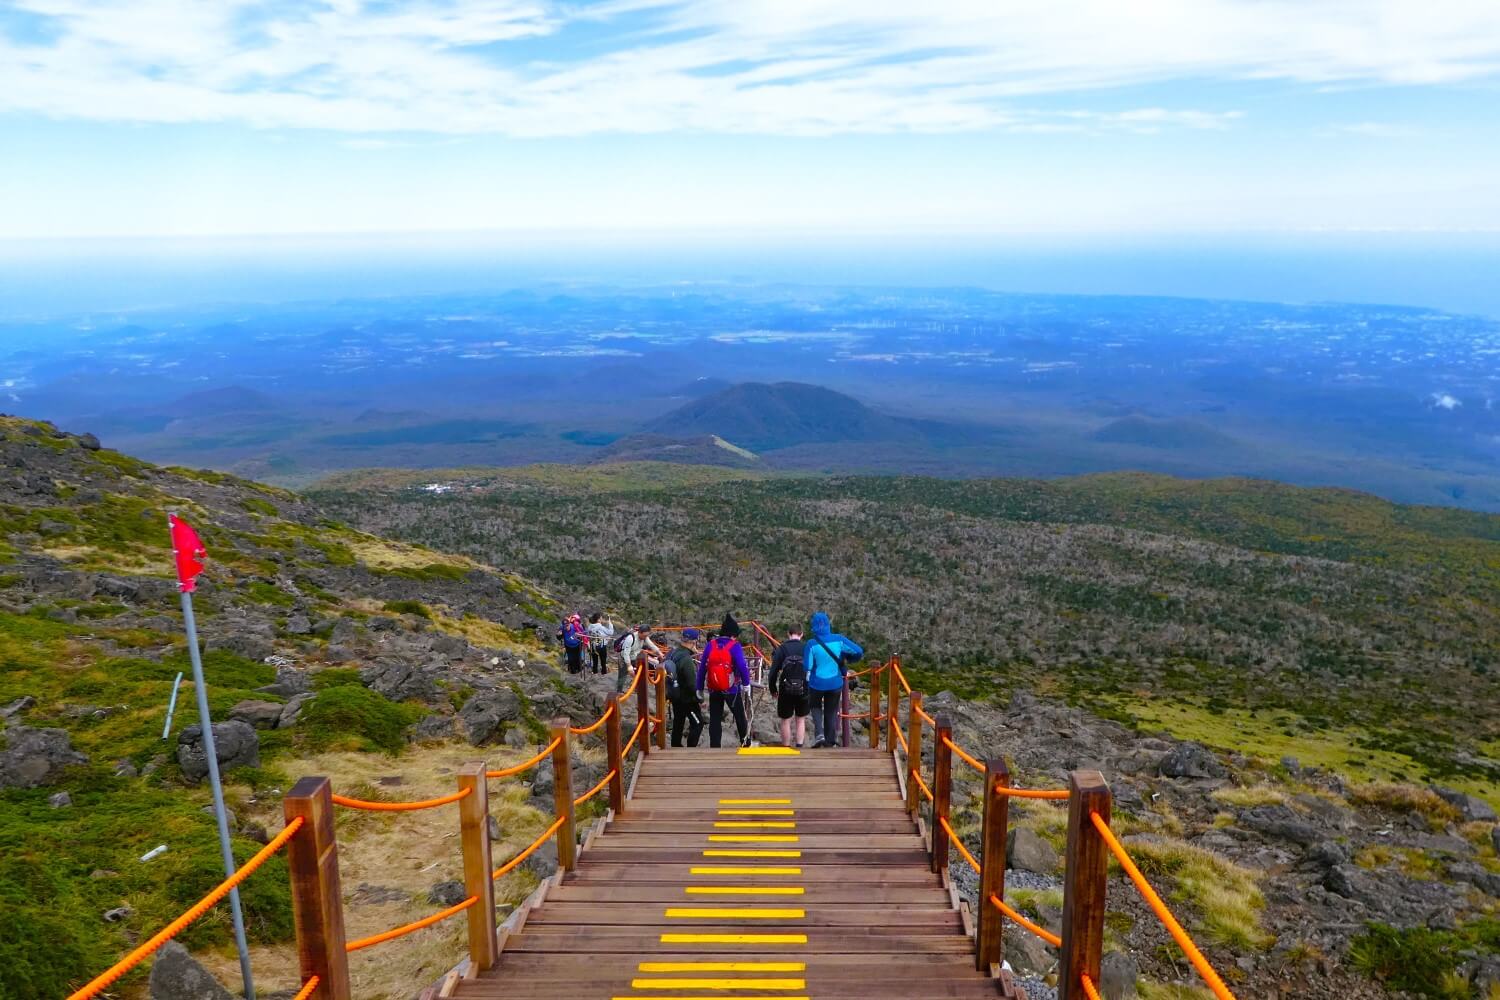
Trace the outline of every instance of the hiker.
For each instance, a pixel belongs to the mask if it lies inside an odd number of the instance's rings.
[[[596,612],[591,616],[587,630],[590,637],[589,650],[592,674],[603,674],[607,672],[608,658],[611,641],[616,635],[612,616],[609,617],[607,625],[601,621],[602,614]]]
[[[580,673],[583,668],[582,656],[587,639],[582,623],[581,616],[577,613],[573,613],[564,624],[562,631],[562,639],[566,655],[568,673],[574,674]]]
[[[630,674],[644,657],[647,667],[654,667],[663,653],[650,637],[650,627],[643,623],[635,626],[633,630],[627,630],[614,644],[619,656],[616,693],[623,693],[628,686]]]
[[[695,692],[709,692],[709,725],[710,747],[721,747],[723,713],[726,705],[733,714],[740,746],[750,746],[750,738],[743,693],[751,683],[743,647],[738,639],[740,626],[731,614],[727,614],[717,636],[706,645],[698,661]]]
[[[702,635],[696,628],[684,628],[679,640],[668,655],[664,668],[669,670],[667,677],[669,685],[673,716],[670,741],[673,748],[683,746],[683,729],[687,728],[687,747],[697,747],[705,724],[702,708],[696,688],[697,657]]]
[[[805,646],[800,628],[793,628],[782,643],[775,650],[768,679],[768,688],[776,703],[783,746],[800,749],[805,745],[807,717],[810,713],[810,701],[805,658]],[[795,744],[791,738],[794,717],[796,734]]]
[[[811,706],[818,730],[814,748],[836,746],[842,695],[848,664],[863,657],[863,649],[844,635],[832,632],[829,616],[821,611],[812,615],[810,636],[804,644],[804,659],[808,675],[808,684],[811,694]]]

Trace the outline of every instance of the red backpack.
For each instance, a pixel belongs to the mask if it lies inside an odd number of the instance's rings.
[[[717,639],[709,644],[705,681],[707,690],[719,692],[728,692],[734,685],[732,646],[735,640],[731,639]]]

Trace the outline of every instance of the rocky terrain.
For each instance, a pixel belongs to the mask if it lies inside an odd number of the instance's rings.
[[[210,555],[197,603],[218,740],[241,857],[279,826],[281,792],[300,774],[328,773],[342,791],[364,797],[416,798],[450,791],[456,766],[480,754],[499,763],[527,756],[550,717],[593,718],[613,678],[566,679],[549,635],[559,610],[578,601],[567,579],[548,587],[521,578],[505,560],[453,555],[347,528],[306,497],[216,474],[149,466],[43,424],[2,418],[0,434],[0,844],[0,902],[8,927],[0,939],[0,996],[62,996],[188,905],[220,879],[192,692],[185,682],[168,739],[161,736],[173,679],[186,665],[163,516],[174,509],[199,527]],[[934,694],[927,708],[952,714],[960,743],[981,755],[1006,754],[1021,785],[1059,786],[1070,768],[1100,768],[1113,783],[1117,830],[1241,997],[1493,997],[1500,974],[1500,837],[1486,801],[1442,786],[1354,780],[1330,768],[1244,748],[1226,753],[1018,689],[1002,698]],[[426,812],[399,817],[340,816],[340,847],[350,933],[379,931],[452,902],[459,870],[446,820]],[[1110,886],[1108,997],[1196,997],[1188,967],[1118,873]],[[1061,814],[1047,804],[1016,803],[1008,895],[1014,905],[1054,928],[1060,917]],[[236,984],[225,915],[217,910],[181,937],[179,950],[123,982],[120,996],[177,1000],[206,974]],[[356,988],[363,997],[404,997],[411,983],[432,981],[460,952],[461,927],[404,938],[376,959],[356,956]],[[275,860],[245,886],[245,902],[263,994],[290,988],[285,864]],[[545,768],[495,789],[493,832],[512,850],[544,829],[553,779]],[[1048,995],[1053,955],[1022,934],[1007,936],[1007,956],[1038,1000]],[[955,825],[972,843],[979,826],[968,775],[959,770]],[[545,854],[500,885],[505,900],[517,901],[548,868]],[[603,774],[598,751],[586,748],[575,784]],[[756,731],[770,739],[771,712],[761,709]]]

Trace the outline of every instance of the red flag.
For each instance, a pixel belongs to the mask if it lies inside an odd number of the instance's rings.
[[[195,577],[205,569],[206,550],[193,527],[175,515],[169,515],[169,522],[179,584],[179,589],[183,592],[193,592],[196,586]]]

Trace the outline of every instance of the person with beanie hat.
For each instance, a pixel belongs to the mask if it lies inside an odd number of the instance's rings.
[[[687,731],[687,747],[697,747],[706,721],[696,690],[696,657],[703,635],[696,628],[685,628],[681,633],[681,638],[668,655],[665,668],[669,670],[668,679],[671,689],[672,720],[671,735],[671,747],[683,747],[684,727]]]
[[[750,686],[751,679],[743,647],[738,638],[741,628],[731,613],[726,615],[718,636],[708,643],[699,657],[695,688],[696,692],[709,691],[709,724],[710,746],[715,749],[721,746],[723,714],[726,707],[733,713],[740,746],[748,746],[750,742],[749,726],[742,692]]]

